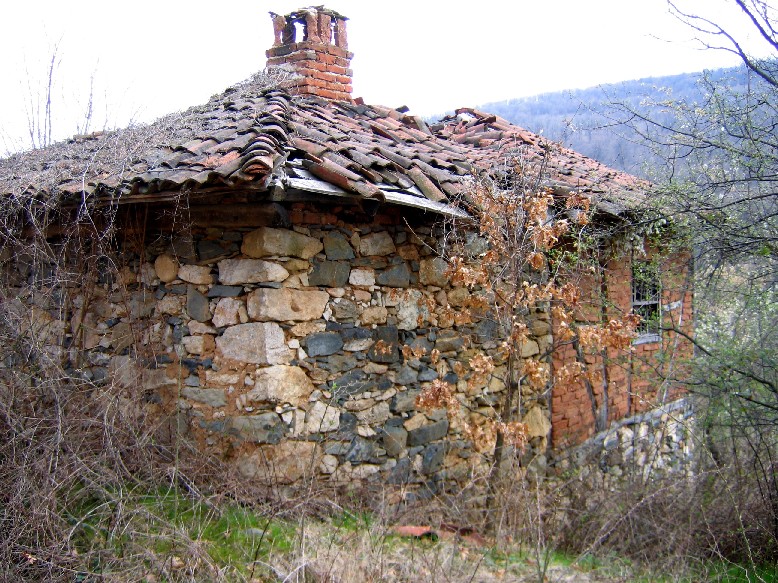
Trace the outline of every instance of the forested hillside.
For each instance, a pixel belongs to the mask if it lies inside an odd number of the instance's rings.
[[[662,102],[681,101],[689,104],[702,102],[706,97],[698,84],[702,72],[642,79],[584,89],[570,90],[483,104],[479,109],[497,114],[516,124],[531,130],[611,166],[642,176],[649,177],[662,160],[654,156],[633,130],[618,123],[613,104],[625,104],[638,111],[652,109],[654,120]],[[706,73],[715,83],[739,86],[745,84],[745,71],[738,68],[713,70]],[[667,109],[665,114],[669,120],[672,114]]]

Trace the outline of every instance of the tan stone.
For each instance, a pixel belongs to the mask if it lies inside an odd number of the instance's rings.
[[[523,358],[527,358],[535,355],[540,352],[538,343],[535,340],[528,339],[520,345],[520,356]]]
[[[308,433],[323,433],[335,431],[339,428],[340,412],[336,406],[327,404],[321,401],[317,401],[309,410],[306,416],[305,428]]]
[[[361,303],[370,303],[372,296],[370,292],[362,290],[354,290],[353,292],[354,300]]]
[[[290,230],[262,227],[245,235],[241,249],[242,253],[252,258],[258,258],[270,256],[293,257],[304,259],[309,259],[324,249],[320,240]]]
[[[390,415],[390,407],[388,401],[383,401],[366,410],[356,412],[356,416],[360,423],[371,425],[379,425],[386,421]]]
[[[208,324],[192,320],[187,324],[187,328],[188,328],[191,335],[200,334],[215,334],[217,333],[216,329],[212,326]]]
[[[551,429],[551,423],[547,416],[542,408],[538,406],[534,406],[526,413],[522,421],[527,427],[527,433],[529,438],[538,437],[546,437]]]
[[[205,285],[213,283],[213,278],[210,266],[186,265],[179,266],[178,274],[178,278],[186,282],[198,285]]]
[[[336,456],[327,454],[322,457],[320,464],[319,469],[323,474],[333,474],[337,470],[338,464],[338,460]]]
[[[283,331],[278,324],[267,322],[241,324],[227,328],[221,336],[217,338],[216,343],[219,350],[225,358],[253,364],[287,364],[293,357],[293,352],[287,347]]]
[[[113,356],[108,365],[110,377],[121,385],[129,389],[141,391],[143,390],[154,391],[164,387],[176,384],[176,380],[168,378],[167,372],[164,368],[154,369],[148,369],[140,366],[134,359],[129,356]]]
[[[461,307],[466,305],[470,298],[470,292],[465,288],[456,288],[447,293],[447,300],[450,305],[454,307]]]
[[[275,445],[262,445],[261,450],[237,459],[237,468],[243,477],[261,482],[287,484],[296,482],[316,471],[322,461],[320,448],[314,443],[306,441],[285,440]]]
[[[436,257],[431,259],[420,260],[419,277],[420,282],[424,285],[429,285],[443,287],[448,284],[448,277],[446,273],[448,266],[447,262],[443,258]]]
[[[213,340],[212,336],[197,335],[193,336],[186,336],[182,338],[182,343],[187,352],[191,354],[201,355],[205,353],[209,347],[213,349]],[[207,339],[211,339],[209,343]]]
[[[391,236],[388,232],[382,231],[383,232],[373,233],[361,237],[358,247],[361,255],[366,256],[384,256],[392,254],[397,250]]]
[[[214,327],[220,327],[234,325],[240,323],[240,309],[243,305],[242,301],[235,298],[229,298],[225,297],[220,299],[217,304],[212,319]]]
[[[349,276],[349,283],[354,286],[363,287],[370,287],[375,285],[375,271],[371,269],[352,269]]]
[[[420,427],[426,424],[427,420],[426,416],[420,413],[418,413],[403,423],[404,428],[408,431],[411,431]]]
[[[549,322],[537,319],[532,321],[530,325],[529,329],[532,334],[536,336],[543,336],[549,334],[551,329]]]
[[[257,259],[225,259],[218,262],[219,280],[222,284],[229,285],[242,285],[252,283],[275,282],[282,282],[289,276],[289,272],[283,267],[275,263]]]
[[[309,261],[300,259],[290,259],[290,260],[283,262],[283,266],[286,270],[290,272],[299,271],[307,271],[311,265]]]
[[[184,300],[183,296],[167,295],[157,302],[155,308],[158,314],[180,315],[183,309]]]
[[[313,384],[306,374],[304,370],[296,366],[277,365],[257,370],[254,381],[254,388],[247,395],[248,401],[257,401],[277,403],[290,403],[296,406],[305,406],[314,388]]]
[[[284,288],[280,289],[271,289],[261,288],[249,294],[247,305],[249,317],[253,320],[264,321],[306,321],[318,319],[322,317],[330,295],[325,291],[314,290],[310,291],[297,290]]]
[[[327,325],[323,322],[315,322],[303,322],[296,324],[291,328],[291,332],[294,336],[301,337],[305,337],[312,334],[325,331]]]
[[[380,306],[373,306],[365,309],[360,315],[360,321],[362,325],[384,324],[387,320],[388,313],[387,308]]]
[[[363,367],[364,372],[368,374],[384,374],[389,370],[387,365],[370,362]]]
[[[407,261],[415,261],[419,260],[419,255],[418,248],[414,245],[402,245],[397,248],[398,255]]]

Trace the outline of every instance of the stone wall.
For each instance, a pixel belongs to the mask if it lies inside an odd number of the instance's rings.
[[[371,223],[348,224],[331,216],[292,211],[292,228],[196,227],[184,235],[149,232],[125,239],[116,270],[99,270],[96,281],[69,289],[69,308],[48,311],[63,332],[55,342],[69,345],[71,372],[101,383],[114,379],[126,387],[128,399],[146,407],[170,435],[183,431],[203,449],[229,459],[244,477],[289,484],[308,474],[343,483],[366,479],[435,490],[444,482],[452,488],[487,470],[491,448],[465,439],[462,418],[476,425],[495,415],[494,408],[504,390],[504,363],[498,355],[495,377],[480,382],[472,376],[469,359],[480,352],[494,353],[500,333],[488,315],[470,310],[472,290],[449,285],[445,262],[435,255],[439,239],[429,222],[417,221],[411,229],[396,217],[377,216]],[[450,383],[470,409],[460,419],[450,419],[445,409],[423,410],[416,405],[416,396],[436,378]],[[521,413],[529,423],[535,449],[546,449],[549,414],[544,396],[524,390]],[[535,358],[551,344],[549,315],[541,310],[528,316],[531,334],[521,351],[526,358]],[[484,242],[471,236],[469,245],[476,251]]]
[[[669,476],[691,476],[694,469],[694,442],[692,437],[694,421],[693,401],[689,398],[683,398],[640,414],[614,422],[608,430],[595,435],[580,445],[556,451],[549,461],[549,474],[582,482],[584,487],[603,492],[634,479],[644,482]]]
[[[69,373],[98,383],[116,381],[126,388],[126,403],[151,414],[168,440],[183,433],[196,441],[200,448],[230,460],[245,478],[289,484],[309,475],[345,484],[368,479],[419,490],[455,489],[488,471],[492,446],[487,439],[474,444],[471,430],[493,418],[505,389],[506,363],[497,346],[504,336],[477,299],[485,291],[452,286],[438,252],[442,236],[434,227],[437,217],[402,215],[395,206],[369,220],[302,203],[289,205],[289,227],[256,226],[255,211],[239,216],[216,208],[205,214],[190,208],[190,217],[201,217],[186,229],[173,229],[158,220],[141,229],[130,219],[120,226],[121,245],[114,262],[69,266],[86,272],[49,294],[50,305],[37,298],[47,294],[24,287],[40,276],[24,259],[4,264],[9,293],[35,305],[33,331],[46,330],[47,350],[67,364]],[[550,433],[557,437],[567,430],[559,420],[561,387],[538,389],[522,384],[517,413],[528,427],[529,447],[520,461],[541,470],[546,467]],[[553,342],[549,311],[539,308],[526,315],[529,337],[520,350],[523,359],[545,358]],[[455,388],[461,414],[419,408],[416,397],[439,378]],[[485,353],[493,356],[496,367],[493,376],[481,378],[470,367],[471,357]],[[473,257],[486,250],[485,242],[471,232],[466,237],[467,252]],[[613,293],[629,293],[629,281],[622,278]],[[556,453],[554,468],[570,465]],[[629,424],[620,423],[618,436],[629,434]],[[579,423],[591,433],[591,422],[582,417]],[[569,407],[562,421],[572,418]]]

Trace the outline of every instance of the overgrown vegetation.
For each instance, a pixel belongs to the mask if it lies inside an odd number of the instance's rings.
[[[25,175],[11,178],[19,187],[0,209],[3,273],[0,295],[0,576],[9,581],[68,580],[226,581],[231,580],[344,581],[385,580],[587,580],[591,580],[774,581],[778,524],[775,308],[775,104],[774,61],[764,61],[747,93],[726,94],[713,82],[703,109],[676,104],[681,125],[671,144],[689,166],[690,182],[668,184],[659,210],[688,233],[698,256],[699,353],[688,367],[674,367],[674,380],[686,381],[705,401],[701,410],[703,455],[696,479],[645,480],[636,475],[619,490],[591,493],[575,473],[551,485],[526,471],[492,475],[489,514],[468,499],[433,499],[422,509],[360,507],[355,494],[340,499],[319,484],[302,484],[296,495],[230,481],[228,469],[192,449],[178,434],[175,418],[148,418],[143,389],[83,374],[79,312],[92,298],[80,283],[110,277],[114,294],[127,296],[115,232],[116,208],[85,199],[71,208],[26,192]],[[531,364],[520,356],[525,333],[515,315],[548,308],[573,329],[565,341],[581,343],[577,369],[564,372],[585,382],[604,382],[591,365],[604,348],[628,348],[632,328],[599,314],[591,330],[576,329],[570,310],[578,301],[575,288],[565,287],[575,269],[593,265],[581,252],[587,247],[588,202],[573,198],[568,223],[546,221],[554,200],[531,169],[512,167],[512,198],[487,199],[499,190],[482,185],[483,231],[491,234],[495,256],[475,272],[456,260],[460,241],[451,240],[452,278],[493,291],[492,302],[472,309],[493,309],[508,339],[504,362],[475,361],[476,373],[491,377],[497,368],[510,389],[502,403],[490,403],[501,412],[486,441],[499,461],[507,449],[531,442],[518,422],[549,390],[552,372],[542,367],[550,351]],[[391,534],[391,523],[424,521],[460,523],[459,536],[493,527],[498,536],[475,546],[455,537],[450,541],[405,541]],[[53,186],[66,174],[89,179],[89,169],[50,165],[41,172]],[[119,141],[116,149],[96,151],[122,168],[131,164],[133,151]],[[591,388],[593,419],[608,420],[607,398],[598,400]],[[437,394],[426,395],[430,405],[453,404],[446,386],[436,384]],[[556,549],[568,550],[570,566],[562,570]],[[565,251],[551,252],[564,234],[571,243]],[[140,143],[146,134],[138,129],[129,142]],[[139,342],[127,350],[143,357]],[[667,137],[666,116],[657,128]],[[662,574],[643,571],[647,562]]]

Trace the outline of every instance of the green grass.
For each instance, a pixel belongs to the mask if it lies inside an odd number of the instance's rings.
[[[77,552],[96,556],[91,566],[95,572],[111,571],[111,563],[100,564],[100,557],[110,554],[116,557],[123,557],[143,549],[147,554],[158,558],[163,565],[169,558],[178,557],[184,562],[192,559],[192,542],[204,552],[213,565],[243,575],[251,574],[254,561],[267,561],[272,555],[289,553],[294,547],[297,534],[297,525],[262,515],[250,508],[235,504],[221,505],[217,508],[204,502],[194,500],[174,489],[161,489],[154,491],[109,492],[102,496],[86,495],[77,496],[78,504],[67,514],[73,527],[72,541]],[[117,517],[121,514],[121,524],[117,524]],[[145,562],[152,568],[148,557]]]
[[[142,580],[152,574],[155,581],[210,580],[217,571],[221,580],[244,581],[251,578],[275,578],[274,567],[286,568],[297,560],[303,548],[314,558],[318,552],[357,560],[380,560],[391,555],[397,561],[418,561],[418,557],[435,557],[451,543],[444,540],[417,540],[391,534],[374,514],[344,510],[326,520],[310,519],[293,522],[262,513],[259,509],[231,502],[214,505],[205,500],[197,500],[174,488],[147,490],[128,488],[94,494],[84,488],[71,493],[64,513],[72,527],[71,542],[76,552],[86,558],[91,572],[106,575],[120,573],[131,580]],[[549,549],[549,567],[561,568],[570,573],[592,574],[600,580],[681,583],[704,581],[727,583],[778,583],[777,566],[769,565],[752,572],[735,565],[723,563],[705,563],[681,576],[654,572],[617,556],[588,554],[578,557]],[[538,558],[531,547],[517,545],[510,548],[489,547],[465,549],[471,569],[484,568],[495,573],[512,572],[519,576],[534,575]],[[179,562],[178,571],[172,568],[174,560]]]

